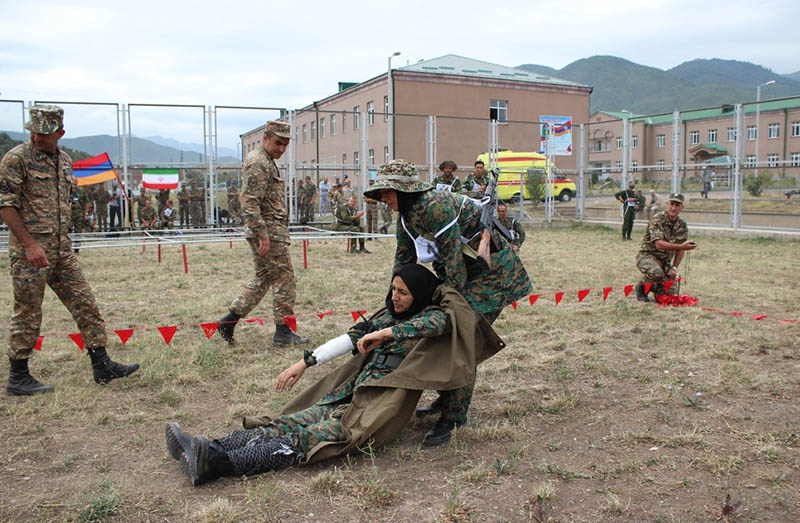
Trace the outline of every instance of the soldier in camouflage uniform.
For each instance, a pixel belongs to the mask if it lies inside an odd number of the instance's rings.
[[[481,243],[482,229],[480,222],[481,210],[475,201],[460,194],[433,190],[433,186],[421,180],[415,166],[404,160],[397,159],[380,166],[375,186],[365,195],[381,200],[400,213],[396,232],[397,246],[395,257],[395,268],[419,260],[424,263],[431,262],[437,274],[448,285],[460,292],[471,306],[491,323],[498,317],[503,307],[527,295],[533,289],[530,280],[521,261],[503,238],[498,238],[499,250],[492,253],[488,262],[480,257],[486,245]],[[435,445],[448,441],[453,429],[466,423],[474,383],[458,390],[440,391],[440,397],[431,408],[419,410],[421,415],[441,411],[441,417],[425,437],[424,445]]]
[[[316,185],[311,182],[311,177],[306,175],[300,196],[300,223],[304,223],[314,222],[314,199],[316,192]]]
[[[684,207],[684,194],[674,193],[669,196],[666,210],[658,213],[649,221],[639,252],[636,259],[637,267],[644,277],[636,286],[637,300],[644,302],[650,301],[644,288],[646,283],[653,284],[650,289],[655,293],[663,293],[663,282],[669,280],[674,281],[677,277],[677,270],[684,257],[685,252],[696,248],[696,243],[688,240],[688,228],[686,222],[678,216]],[[667,292],[671,294],[677,294],[677,286],[673,285]]]
[[[205,197],[203,189],[197,186],[196,181],[191,181],[189,191],[189,212],[192,224],[192,228],[201,228],[205,226],[204,205]]]
[[[141,230],[150,230],[155,229],[158,220],[158,216],[155,209],[153,208],[150,199],[144,201],[144,207],[139,212],[139,221]]]
[[[382,220],[382,224],[380,228],[379,227],[379,232],[383,234],[388,234],[388,230],[392,223],[392,218],[393,212],[390,206],[383,202],[379,203],[380,212]]]
[[[474,164],[474,172],[468,175],[464,181],[463,188],[464,191],[470,193],[470,196],[476,196],[483,193],[488,182],[488,177],[485,170],[485,165],[483,161],[477,160]]]
[[[334,384],[310,407],[280,416],[257,428],[233,431],[226,436],[210,441],[204,436],[193,437],[182,431],[176,422],[166,425],[166,441],[169,454],[175,459],[181,461],[183,472],[190,476],[195,486],[224,476],[253,475],[294,465],[313,451],[320,444],[344,442],[350,437],[343,421],[345,414],[349,414],[354,395],[362,387],[380,386],[380,380],[392,373],[423,338],[433,338],[448,335],[452,327],[450,316],[444,306],[432,301],[440,282],[430,271],[415,263],[400,268],[392,277],[390,290],[386,299],[387,308],[380,311],[367,322],[360,322],[349,329],[347,333],[331,340],[313,351],[305,351],[304,357],[280,374],[276,382],[277,391],[291,389],[310,366],[321,365],[357,349],[366,356],[360,368],[339,384]],[[360,404],[353,409],[369,409],[373,416],[383,407],[374,400],[366,405]],[[394,410],[389,417],[401,415]]]
[[[509,241],[513,250],[518,252],[527,235],[526,234],[524,229],[517,219],[508,216],[506,203],[497,203],[497,212],[498,218],[501,223],[511,235],[511,239]]]
[[[173,201],[170,199],[168,199],[165,204],[165,208],[161,211],[160,216],[160,220],[159,225],[161,229],[172,229],[174,225],[175,211],[173,207]]]
[[[364,195],[364,201],[366,209],[366,227],[367,233],[371,235],[378,232],[378,207],[379,201]],[[370,179],[368,183],[368,190],[374,186],[374,180]],[[368,236],[367,240],[371,241],[373,239]]]
[[[242,170],[244,185],[240,196],[246,237],[252,251],[255,268],[255,277],[242,290],[230,305],[228,314],[219,319],[218,331],[223,339],[232,344],[234,340],[234,329],[238,321],[259,304],[271,287],[273,296],[273,319],[277,329],[272,341],[276,345],[307,344],[309,340],[294,333],[285,322],[284,318],[294,316],[294,307],[296,299],[296,282],[289,251],[290,239],[289,220],[284,201],[284,180],[275,162],[284,154],[291,138],[290,124],[276,121],[268,121],[261,146],[248,153],[244,161]]]
[[[181,228],[185,228],[189,226],[189,212],[190,202],[189,193],[185,185],[182,185],[180,190],[177,193],[178,203],[179,223]]]
[[[229,215],[229,220],[235,223],[239,223],[240,219],[241,206],[240,201],[239,192],[237,186],[237,182],[233,180],[227,190],[228,207]]]
[[[100,231],[108,231],[108,218],[109,212],[108,205],[110,201],[110,194],[103,184],[101,184],[96,186],[94,193],[94,199],[96,222]]]
[[[142,220],[141,214],[145,207],[146,202],[150,202],[151,198],[146,189],[142,186],[139,196],[135,200],[137,207],[136,215],[138,220],[141,228]]]
[[[139,368],[139,364],[121,365],[111,360],[106,353],[106,329],[88,282],[72,249],[69,233],[69,221],[72,189],[78,182],[72,174],[72,159],[58,147],[58,142],[65,133],[63,126],[63,108],[52,105],[35,105],[30,108],[30,119],[25,126],[31,133],[31,140],[8,151],[0,163],[0,215],[9,229],[9,251],[14,301],[8,339],[9,343],[10,376],[6,389],[7,395],[18,396],[52,392],[55,388],[41,383],[30,374],[28,360],[38,340],[42,319],[42,305],[45,288],[48,284],[75,319],[91,359],[95,383],[102,383],[129,375]]]
[[[364,212],[357,209],[355,197],[351,197],[348,201],[346,205],[340,205],[337,210],[335,217],[334,231],[345,231],[363,233],[364,229],[360,222]],[[356,251],[356,237],[350,237],[349,249],[351,254],[358,252],[365,253],[371,253],[365,247],[365,242],[364,237],[359,235],[358,240],[360,250]]]
[[[635,182],[631,181],[628,184],[628,188],[615,193],[614,197],[623,205],[623,210],[622,240],[632,240],[631,235],[633,228],[637,206],[637,195],[634,190],[635,186]]]
[[[446,160],[439,165],[439,168],[442,174],[434,178],[432,183],[437,190],[452,192],[460,192],[462,187],[461,180],[453,174],[457,169],[457,165],[454,161]]]
[[[88,215],[89,211],[88,206],[90,205],[89,198],[85,190],[81,187],[75,185],[72,189],[70,196],[70,232],[78,234],[88,231]],[[73,250],[75,254],[79,253],[79,243],[76,241]]]

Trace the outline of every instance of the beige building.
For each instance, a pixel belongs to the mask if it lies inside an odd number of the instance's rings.
[[[629,173],[635,180],[646,181],[666,179],[671,176],[673,160],[673,114],[645,115],[601,111],[592,114],[587,132],[589,164],[594,182],[610,176],[619,181],[622,169],[624,143],[623,132],[626,117],[630,126],[630,154]],[[777,177],[800,177],[800,98],[761,101],[759,109],[755,103],[744,104],[744,151],[741,159],[743,172],[746,176],[757,169]],[[719,107],[680,112],[678,161],[683,177],[698,177],[704,167],[713,166],[717,175],[732,173],[735,154],[736,134],[735,108],[731,104]]]
[[[490,116],[497,119],[497,143],[501,148],[523,151],[540,151],[540,121],[543,116],[558,116],[568,118],[573,128],[588,122],[591,87],[512,68],[452,55],[392,69],[393,105],[389,99],[388,72],[358,84],[341,83],[338,92],[294,112],[294,150],[299,175],[310,174],[317,182],[324,176],[331,178],[345,174],[355,175],[365,161],[370,171],[389,159],[390,116],[394,115],[394,157],[412,161],[424,172],[434,173],[442,160],[454,160],[459,166],[458,175],[462,178],[470,172],[477,156],[487,150],[490,143]],[[243,154],[247,153],[260,143],[262,128],[242,136]],[[556,164],[563,169],[576,169],[577,154],[556,157]],[[577,150],[577,132],[572,137]]]

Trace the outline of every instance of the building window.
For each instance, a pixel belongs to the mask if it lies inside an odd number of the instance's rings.
[[[603,144],[602,140],[596,140],[595,145],[595,151],[599,152],[603,152]]]
[[[800,137],[800,121],[795,121],[793,122],[792,123],[792,137]]]
[[[330,136],[335,136],[336,134],[336,115],[332,114],[331,116],[330,114]]]
[[[630,171],[633,172],[637,172],[638,170],[638,161],[634,160],[632,162],[631,160]]]
[[[780,134],[780,124],[776,123],[770,123],[768,126],[768,138],[771,139],[775,139],[779,138]]]
[[[790,155],[790,166],[793,167],[800,167],[800,152],[792,152]]]
[[[508,100],[500,100],[492,99],[490,102],[490,118],[494,117],[498,123],[508,123]]]
[[[360,113],[360,106],[356,106],[353,110],[354,113],[353,118],[353,130],[357,131],[359,129]]]
[[[638,135],[633,135],[631,138],[631,148],[638,148],[639,139]]]
[[[311,122],[311,141],[314,141],[316,138],[316,122]]]
[[[778,167],[779,157],[779,155],[774,153],[770,153],[772,154],[768,154],[767,158],[768,166],[773,168]]]
[[[389,148],[388,146],[384,146],[384,163],[388,163],[390,161],[389,154]]]
[[[320,121],[320,139],[325,138],[326,134],[326,118],[322,118]]]
[[[615,164],[615,171],[618,172],[622,172],[622,162],[620,161],[616,161]]]
[[[368,149],[368,166],[370,167],[374,166],[375,160],[375,153],[373,148],[369,148],[371,149]]]
[[[307,126],[308,125],[304,124],[302,126],[302,143],[307,143]]]
[[[698,131],[690,131],[689,136],[691,145],[696,145],[700,143],[700,132]]]
[[[750,168],[752,168],[756,166],[756,159],[755,155],[746,155],[745,160],[745,167]]]
[[[623,145],[623,138],[621,137],[617,137],[616,140],[616,149],[622,149]]]
[[[359,154],[357,151],[353,153],[353,160],[356,171],[360,170],[359,169]]]
[[[345,167],[346,169],[347,161],[347,155],[348,154],[344,153],[342,155],[342,161],[343,167]]]
[[[660,171],[666,170],[666,165],[664,160],[658,160],[657,163],[657,170]]]
[[[708,139],[707,143],[712,144],[716,144],[718,140],[718,134],[717,129],[711,129],[709,130],[708,131]]]
[[[666,142],[666,138],[664,134],[658,134],[656,137],[656,146],[657,148],[661,148],[665,147]]]
[[[344,134],[346,133],[347,119],[347,113],[348,112],[344,111],[342,113],[342,134]]]
[[[389,117],[389,100],[388,96],[384,96],[384,121],[388,121]]]
[[[735,142],[736,138],[736,130],[734,127],[731,127],[727,128],[727,141],[730,142]]]
[[[753,141],[757,139],[757,127],[754,125],[750,126],[747,126],[746,131],[746,139],[749,141]]]
[[[375,117],[374,101],[367,102],[368,123],[370,126],[374,125]]]

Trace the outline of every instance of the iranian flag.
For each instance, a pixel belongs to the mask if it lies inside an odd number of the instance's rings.
[[[177,189],[179,181],[179,169],[143,169],[142,182],[144,188],[149,189]]]

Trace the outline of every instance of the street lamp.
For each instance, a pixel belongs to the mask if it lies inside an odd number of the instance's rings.
[[[400,56],[400,51],[396,51],[392,55],[388,57],[388,65],[387,78],[388,90],[387,97],[388,105],[387,109],[388,113],[387,138],[387,145],[388,157],[387,161],[394,159],[394,113],[393,90],[392,65],[391,64],[393,57]]]
[[[758,176],[758,170],[759,152],[760,132],[760,93],[761,87],[773,85],[776,83],[774,79],[765,83],[757,85],[756,112],[756,133],[755,156],[755,175]]]
[[[622,161],[622,170],[620,183],[621,185],[621,190],[625,190],[627,186],[630,162],[630,122],[631,112],[622,108],[623,117],[622,122],[622,153],[621,157]]]

